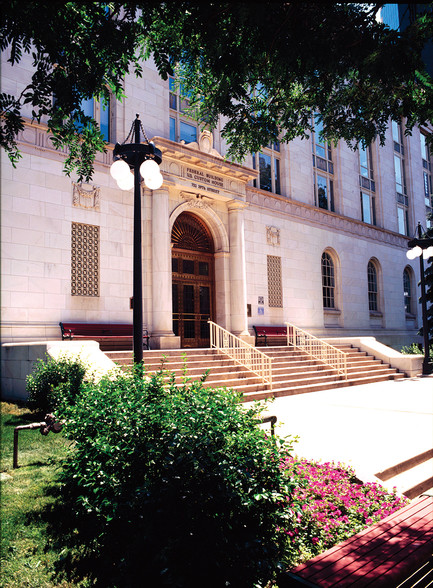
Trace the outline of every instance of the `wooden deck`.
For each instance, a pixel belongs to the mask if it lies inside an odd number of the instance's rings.
[[[284,579],[278,584],[280,588],[303,586],[318,587],[322,588],[336,586],[340,588],[351,587],[359,588],[366,587],[395,588],[407,581],[411,575],[427,564],[428,569],[432,568],[433,550],[433,496],[421,496],[409,505],[342,543],[337,545],[309,561],[286,573]],[[423,583],[416,586],[428,586],[430,583]],[[409,583],[403,586],[415,586],[415,583]]]

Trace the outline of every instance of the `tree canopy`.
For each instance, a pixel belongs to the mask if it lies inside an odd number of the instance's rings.
[[[119,99],[123,98],[123,78],[128,73],[142,74],[143,60],[153,57],[160,75],[165,79],[174,72],[189,98],[192,115],[212,128],[221,116],[224,124],[222,134],[229,146],[228,156],[241,161],[248,153],[276,140],[284,142],[308,135],[312,112],[321,112],[324,138],[333,141],[343,139],[352,147],[361,142],[366,145],[376,138],[383,144],[389,119],[406,118],[406,131],[433,121],[433,80],[423,60],[422,52],[433,31],[433,4],[425,4],[403,31],[392,30],[375,18],[381,4],[294,2],[152,2],[19,2],[13,0],[2,7],[0,46],[15,67],[28,52],[33,61],[34,73],[29,84],[19,96],[0,93],[0,142],[14,164],[20,158],[16,138],[23,125],[22,110],[24,105],[31,105],[33,119],[46,117],[55,147],[68,147],[69,155],[65,164],[66,174],[75,169],[80,178],[91,178],[96,151],[104,149],[104,142],[96,123],[85,116],[80,106],[83,99],[93,97],[107,101],[110,90]]]

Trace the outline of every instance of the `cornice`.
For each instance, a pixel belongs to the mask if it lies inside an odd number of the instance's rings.
[[[311,226],[328,229],[334,232],[343,233],[370,241],[374,240],[380,243],[394,246],[407,250],[409,238],[407,237],[380,227],[369,225],[360,221],[331,212],[290,199],[278,196],[268,193],[265,194],[260,190],[248,187],[246,194],[246,200],[250,205],[251,208],[258,207],[279,215],[283,214],[300,221]]]
[[[246,183],[257,178],[258,172],[251,168],[224,159],[220,156],[205,152],[195,147],[197,144],[185,144],[174,142],[162,137],[158,137],[151,138],[155,145],[163,152],[163,163],[165,158],[207,169],[207,170],[221,174]]]

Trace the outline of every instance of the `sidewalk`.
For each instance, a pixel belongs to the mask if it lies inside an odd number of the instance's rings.
[[[354,468],[359,478],[365,481],[376,481],[375,474],[427,451],[433,449],[433,376],[429,376],[342,388],[325,391],[278,398],[268,405],[267,414],[277,416],[276,433],[280,436],[291,435],[300,437],[293,451],[300,457],[322,461],[339,461]],[[433,476],[433,459],[407,472],[403,483],[409,488],[420,482],[417,477],[424,476],[424,480]],[[389,487],[396,485],[399,491],[403,491],[395,479],[381,485]],[[415,471],[421,468],[424,473]]]

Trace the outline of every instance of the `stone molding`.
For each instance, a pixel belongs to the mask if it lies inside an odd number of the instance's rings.
[[[322,210],[318,208],[286,198],[272,195],[265,195],[261,191],[248,187],[247,192],[247,203],[252,207],[256,206],[279,215],[283,214],[303,222],[312,226],[319,226],[327,230],[336,231],[371,241],[375,241],[401,248],[407,250],[408,237],[393,232],[376,226],[368,225],[360,221]]]
[[[24,153],[44,152],[44,157],[54,160],[62,161],[66,156],[68,151],[67,148],[60,149],[56,149],[51,141],[51,137],[46,124],[40,123],[24,118],[24,129],[17,135],[17,142],[21,151]],[[113,147],[108,144],[104,153],[97,152],[95,156],[95,164],[111,165],[113,158]]]

